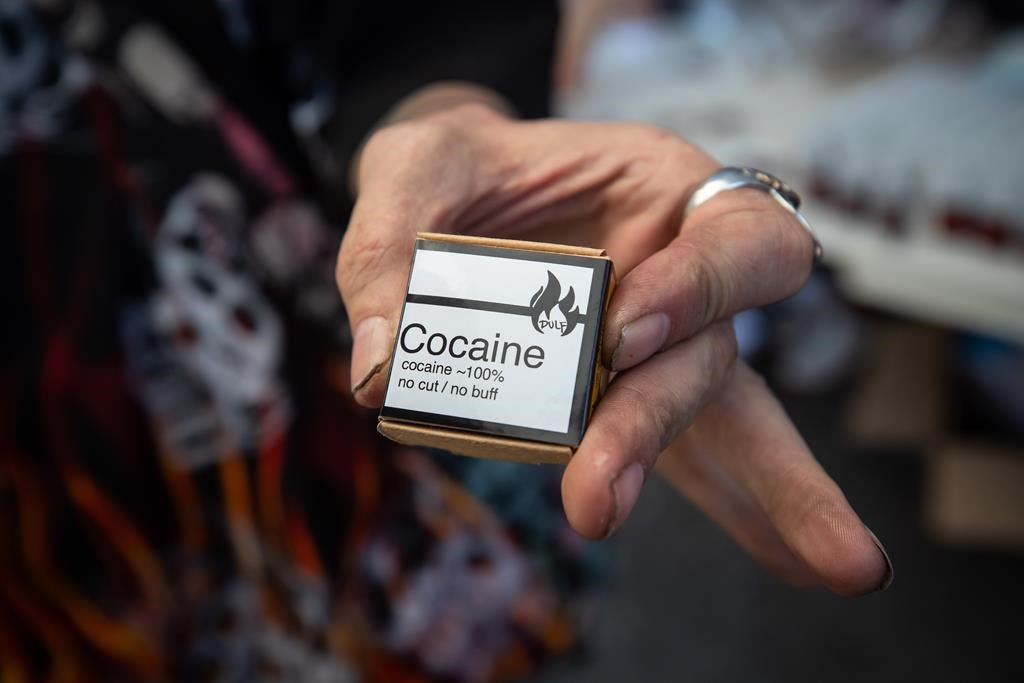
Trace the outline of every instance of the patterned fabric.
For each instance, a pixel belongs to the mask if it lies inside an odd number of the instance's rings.
[[[500,89],[526,114],[543,114],[547,68],[555,19],[549,3],[493,3],[502,33],[486,38],[494,23],[473,3],[453,3],[450,18],[431,8],[432,22],[467,35],[463,43],[443,40],[444,31],[393,23],[424,8],[306,0],[264,4],[242,0],[155,2],[0,0],[0,200],[4,326],[0,383],[0,681],[337,681],[508,680],[574,644],[564,605],[599,561],[569,529],[559,509],[558,471],[488,463],[388,446],[375,434],[375,414],[357,407],[347,393],[350,336],[333,282],[334,259],[347,207],[338,199],[348,154],[386,107],[421,82],[466,77]],[[394,79],[365,42],[392,35]],[[511,40],[525,52],[513,71],[499,55]],[[444,57],[446,42],[481,58]],[[402,70],[420,52],[438,57]],[[364,67],[352,59],[360,50],[372,58]]]

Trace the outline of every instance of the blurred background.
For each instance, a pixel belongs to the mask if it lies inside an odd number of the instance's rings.
[[[583,613],[593,649],[579,665],[536,680],[851,681],[1012,681],[1024,679],[1024,662],[1017,653],[1024,626],[1024,348],[1024,6],[1013,2],[736,0],[642,1],[569,2],[558,80],[561,112],[571,118],[641,120],[664,126],[697,142],[725,163],[772,169],[802,191],[804,209],[826,249],[824,266],[801,293],[785,303],[737,318],[742,353],[765,373],[814,451],[891,554],[897,579],[887,592],[850,602],[826,594],[790,589],[771,579],[662,482],[652,481],[613,547],[612,589],[594,598]]]
[[[245,8],[276,5],[217,0],[195,17],[176,3],[69,0],[0,0],[0,281],[6,319],[0,401],[0,681],[325,681],[1024,681],[1024,115],[1024,4],[1009,0],[564,0],[553,79],[557,114],[572,119],[649,121],[693,140],[726,164],[765,167],[797,188],[825,250],[825,262],[793,299],[736,318],[742,354],[766,376],[820,460],[891,554],[896,580],[888,591],[852,601],[782,585],[656,476],[648,483],[632,517],[610,543],[588,544],[571,532],[560,510],[557,468],[530,468],[391,447],[375,435],[375,415],[351,401],[348,360],[351,339],[333,282],[346,170],[327,152],[359,143],[330,128],[347,87],[378,105],[403,93],[407,54],[355,23],[342,40],[308,8],[349,6],[342,2],[280,3],[325,34],[327,47],[303,43],[308,26],[270,20],[267,44]],[[426,4],[382,5],[359,18],[405,41],[426,31],[455,45],[464,37]],[[498,35],[500,72],[518,47],[502,24],[519,6],[495,1],[458,5],[482,30],[470,51]],[[340,68],[325,82],[315,60],[331,50],[373,61],[364,81]],[[523,19],[535,46],[546,42],[554,19],[546,9]],[[361,136],[381,111],[355,103],[343,113]],[[190,61],[168,36],[215,46]],[[208,36],[153,28],[151,14],[171,27],[215,25]],[[225,45],[261,68],[219,57]]]

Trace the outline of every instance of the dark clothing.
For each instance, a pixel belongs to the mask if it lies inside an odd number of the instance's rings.
[[[554,1],[403,3],[237,0],[48,2],[46,14],[14,0],[0,3],[0,250],[5,329],[0,346],[0,678],[86,680],[486,680],[519,674],[573,640],[560,605],[590,560],[559,511],[557,473],[387,447],[375,433],[375,415],[354,405],[347,391],[349,335],[333,280],[334,259],[348,207],[342,170],[359,141],[393,103],[425,83],[467,79],[501,92],[525,117],[546,114],[556,15]]]

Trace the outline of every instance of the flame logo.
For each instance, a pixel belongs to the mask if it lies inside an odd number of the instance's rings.
[[[569,335],[577,325],[580,314],[578,307],[574,307],[575,301],[574,287],[570,287],[564,299],[561,294],[561,284],[551,271],[547,271],[548,279],[547,284],[536,292],[531,299],[530,307],[531,311],[531,318],[533,325],[538,332],[545,333],[550,330],[558,330],[563,337]],[[552,315],[556,305],[560,314]]]

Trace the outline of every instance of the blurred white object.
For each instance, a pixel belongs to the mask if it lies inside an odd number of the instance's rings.
[[[876,58],[891,58],[907,54],[921,47],[937,30],[950,5],[950,0],[860,0],[854,3],[847,0],[774,0],[755,3],[767,13],[774,16],[790,37],[819,59],[850,61],[869,53]],[[736,3],[745,6],[753,3]]]
[[[891,202],[924,213],[915,227],[922,232],[935,232],[950,209],[1000,221],[1024,238],[1024,195],[1021,191],[1020,170],[1024,164],[1024,96],[996,87],[976,69],[956,68],[941,64],[922,63],[906,67],[864,84],[834,100],[810,136],[811,165],[841,192],[866,198],[876,210]]]
[[[171,199],[156,242],[156,263],[161,286],[153,301],[154,321],[161,332],[174,341],[182,366],[209,391],[228,431],[245,448],[284,428],[289,408],[278,375],[284,345],[282,324],[271,304],[243,268],[232,247],[238,242],[233,238],[243,227],[246,220],[244,201],[238,189],[225,178],[210,173],[197,176]],[[249,412],[255,408],[265,413],[256,421]]]
[[[762,167],[790,181],[805,197],[804,211],[826,249],[825,262],[837,270],[837,282],[847,296],[863,303],[951,326],[1024,342],[1024,259],[1019,248],[993,248],[993,242],[1024,239],[1018,231],[1024,211],[1021,172],[1024,168],[1024,102],[1014,87],[1020,36],[1012,36],[991,48],[991,60],[978,66],[909,57],[880,70],[878,54],[866,48],[839,71],[826,69],[812,49],[795,44],[776,45],[771,36],[782,24],[768,12],[788,3],[765,2],[760,11],[738,2],[722,6],[745,9],[741,21],[717,16],[711,2],[699,2],[696,15],[642,29],[610,30],[597,42],[584,87],[562,103],[562,111],[571,118],[639,120],[667,127],[700,145],[727,164]],[[981,235],[949,234],[960,213],[981,217]],[[819,184],[814,172],[833,182],[838,206],[816,199],[810,191]],[[905,45],[912,52],[924,39],[908,34]],[[641,34],[658,45],[616,45],[638,41]],[[945,38],[945,28],[930,38]]]

